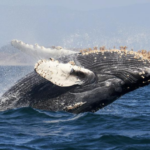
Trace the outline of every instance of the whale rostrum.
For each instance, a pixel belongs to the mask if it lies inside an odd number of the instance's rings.
[[[136,52],[134,51],[128,51],[125,47],[121,47],[121,49],[116,49],[106,50],[105,47],[98,49],[96,47],[93,49],[85,49],[78,52],[74,52],[67,55],[62,55],[58,58],[51,56],[51,52],[47,55],[49,55],[47,59],[43,58],[38,61],[35,65],[34,71],[29,74],[20,80],[5,93],[3,95],[0,100],[0,110],[4,110],[13,108],[24,107],[29,106],[38,109],[53,111],[65,111],[73,113],[89,112],[94,112],[106,106],[114,101],[123,95],[136,89],[148,85],[150,82],[150,53],[144,50]],[[28,45],[18,41],[13,41],[13,45],[20,49],[28,48]],[[63,50],[60,46],[58,51]],[[29,50],[33,46],[29,46]]]

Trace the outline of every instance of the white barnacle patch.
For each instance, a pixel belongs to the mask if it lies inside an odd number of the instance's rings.
[[[66,64],[62,63],[57,62],[59,61],[49,60],[40,60],[42,61],[38,61],[36,65],[35,63],[35,70],[39,75],[52,82],[52,83],[62,87],[66,87],[74,85],[80,85],[84,83],[85,82],[78,78],[79,77],[75,74],[73,74],[74,70],[76,72],[82,72],[82,73],[87,75],[91,75],[95,74],[91,71],[87,69],[73,65],[69,63]]]
[[[104,84],[108,87],[111,86],[111,82],[107,82]]]
[[[79,102],[77,103],[76,103],[72,105],[70,105],[66,107],[68,109],[66,110],[71,110],[79,107],[86,103],[87,102]]]
[[[73,61],[68,62],[72,65],[75,65],[75,62]]]
[[[146,77],[142,76],[140,77],[144,79]]]

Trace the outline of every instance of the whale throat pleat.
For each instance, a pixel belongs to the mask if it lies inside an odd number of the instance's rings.
[[[139,82],[142,84],[146,82],[148,85],[148,81],[150,74],[149,68],[150,64],[149,60],[144,58],[143,56],[137,57],[137,55],[133,53],[125,53],[121,51],[110,51],[112,50],[103,52],[101,52],[85,54],[81,54],[77,56],[77,60],[80,64],[82,66],[98,74],[104,75],[105,74],[109,75],[113,75],[121,79],[127,84],[131,84]],[[145,72],[145,74],[140,74],[141,72]]]

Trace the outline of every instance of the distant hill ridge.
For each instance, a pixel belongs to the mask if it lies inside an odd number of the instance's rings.
[[[0,65],[33,65],[35,63],[35,59],[18,50],[10,45],[6,45],[0,48]]]

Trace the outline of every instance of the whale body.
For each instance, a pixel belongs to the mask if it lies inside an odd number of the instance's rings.
[[[38,109],[53,111],[65,111],[73,113],[94,112],[106,106],[111,103],[117,99],[121,96],[138,88],[148,85],[150,82],[150,66],[149,53],[145,51],[137,52],[129,51],[125,50],[116,50],[118,49],[106,50],[104,49],[100,50],[94,49],[96,50],[86,50],[79,53],[74,53],[57,58],[57,60],[51,58],[49,59],[42,59],[36,63],[34,71],[30,73],[20,80],[5,93],[3,95],[0,99],[0,110],[3,110],[21,107],[32,107]]]

